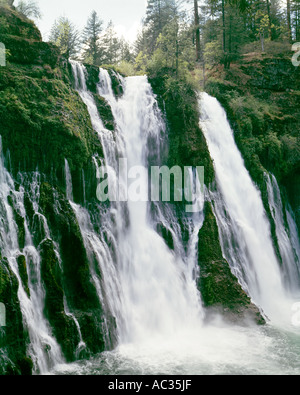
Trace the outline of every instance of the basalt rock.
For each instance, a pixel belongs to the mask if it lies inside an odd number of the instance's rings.
[[[248,296],[242,288],[237,279],[233,274],[228,263],[222,254],[216,220],[212,210],[211,203],[206,202],[205,207],[205,221],[199,233],[198,258],[198,262],[200,270],[200,275],[198,281],[198,286],[202,296],[203,303],[207,310],[209,318],[211,313],[219,313],[227,320],[240,323],[249,318],[259,324],[266,323],[257,307],[253,304]]]

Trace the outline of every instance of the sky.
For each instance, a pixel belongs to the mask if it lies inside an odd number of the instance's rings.
[[[35,0],[41,11],[42,15],[42,19],[35,21],[41,32],[44,40],[46,41],[50,32],[52,26],[54,22],[58,17],[63,16],[68,17],[76,26],[79,30],[83,29],[91,12],[95,10],[104,23],[105,28],[111,19],[115,25],[115,29],[118,34],[131,42],[135,40],[142,19],[145,15],[147,0]],[[16,6],[19,1],[15,1]]]

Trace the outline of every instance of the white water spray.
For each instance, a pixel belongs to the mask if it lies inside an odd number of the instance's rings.
[[[272,241],[269,222],[264,209],[261,196],[245,167],[242,157],[235,143],[233,134],[226,116],[225,112],[217,100],[203,92],[199,101],[201,112],[200,125],[205,135],[216,172],[217,186],[217,192],[213,193],[214,207],[218,223],[224,255],[243,286],[254,301],[273,322],[290,324],[290,311],[292,303],[288,296],[282,279],[282,275]]]
[[[111,226],[115,227],[115,238],[117,245],[117,259],[113,269],[109,275],[116,271],[119,284],[115,284],[107,277],[105,281],[112,285],[111,289],[106,289],[109,302],[116,318],[120,344],[137,343],[160,337],[174,336],[181,332],[202,324],[202,311],[199,294],[196,287],[195,274],[197,265],[195,257],[196,253],[197,227],[191,226],[195,236],[191,239],[190,256],[177,256],[169,250],[164,240],[159,236],[151,219],[148,202],[137,202],[129,201],[125,208],[120,202],[112,205],[111,214],[114,221]],[[79,90],[88,107],[90,115],[104,145],[105,164],[114,170],[115,176],[118,170],[116,166],[120,155],[128,160],[128,168],[135,166],[148,167],[149,140],[154,151],[159,156],[161,140],[165,127],[154,96],[146,77],[130,77],[123,80],[124,95],[116,100],[111,87],[111,81],[107,71],[100,69],[99,94],[107,100],[111,107],[116,125],[116,135],[113,142],[104,137],[107,132],[103,126],[97,128],[101,123],[98,118],[93,101],[85,99],[90,93]],[[140,176],[137,184],[129,183],[129,188],[138,188],[147,191],[147,177]],[[115,183],[113,177],[109,174],[110,184]],[[77,82],[77,86],[86,86],[84,82]],[[77,63],[72,66],[77,68],[84,68]],[[85,73],[77,71],[77,76]]]

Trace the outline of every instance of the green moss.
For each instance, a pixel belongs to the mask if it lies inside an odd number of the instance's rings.
[[[41,65],[45,64],[49,64],[51,67],[55,67],[58,63],[59,59],[59,52],[58,48],[51,44],[39,41],[32,40],[21,37],[8,35],[0,33],[0,41],[5,44],[6,49],[9,51],[9,55],[7,59],[10,63],[15,63],[24,65],[37,64]]]
[[[37,41],[42,41],[41,33],[40,32],[32,20],[29,19],[19,13],[14,9],[10,7],[0,4],[0,13],[1,17],[0,26],[2,27],[1,32],[9,35],[21,37]],[[5,27],[5,29],[2,28]]]
[[[82,169],[96,151],[102,157],[102,150],[100,142],[92,127],[88,112],[77,93],[72,90],[69,83],[64,81],[68,76],[50,68],[26,67],[16,67],[12,65],[4,69],[0,76],[0,102],[1,134],[3,138],[4,149],[9,148],[11,152],[13,170],[35,170],[37,166],[43,171],[50,173],[52,170],[63,166],[65,157],[69,160],[71,168]]]
[[[16,277],[11,270],[8,262],[6,258],[0,258],[0,301],[5,305],[6,311],[6,326],[3,330],[1,336],[1,348],[3,352],[0,355],[0,371],[2,370],[4,374],[11,374],[16,375],[27,374],[31,374],[32,368],[32,361],[26,356],[27,333],[24,331],[23,322],[18,295],[18,289],[19,285]]]
[[[54,331],[55,336],[61,346],[67,361],[73,361],[75,358],[75,351],[80,339],[78,333],[74,320],[65,314],[64,299],[64,294],[62,286],[62,274],[59,261],[55,252],[52,240],[46,240],[40,245],[41,259],[41,274],[46,293],[45,298],[45,313]]]
[[[103,98],[100,96],[94,93],[94,97],[97,108],[102,121],[105,127],[109,130],[114,131],[115,129],[115,123],[111,108],[107,101]]]
[[[99,71],[100,73],[99,67],[94,66],[86,64],[85,63],[85,67],[87,72],[87,77],[86,82],[88,90],[89,90],[94,93],[97,93],[97,85],[99,82]]]
[[[63,313],[61,295],[62,297],[62,288],[68,302],[69,307],[74,313],[80,324],[84,341],[92,346],[91,351],[100,352],[104,350],[103,330],[102,326],[103,310],[90,274],[90,264],[77,220],[69,203],[62,194],[47,183],[42,183],[40,193],[40,207],[48,222],[54,239],[58,241],[60,251],[62,270],[60,275],[57,274],[58,266],[57,258],[53,252],[47,244],[42,247],[46,249],[47,254],[44,253],[44,277],[48,282],[49,293],[53,294],[49,300],[49,305],[48,312],[50,313],[53,307],[61,319]],[[84,316],[92,316],[87,325]],[[85,329],[85,324],[90,327]],[[87,338],[84,337],[86,332]]]
[[[166,115],[168,126],[168,132],[169,148],[168,157],[166,160],[169,167],[176,165],[181,167],[188,166],[195,167],[200,166],[204,166],[205,170],[205,182],[207,185],[214,180],[214,172],[212,162],[204,136],[199,126],[199,109],[197,97],[193,86],[184,80],[179,80],[171,77],[167,78],[164,70],[162,70],[162,74],[149,79],[154,91],[158,96],[159,103],[161,108]]]
[[[252,304],[250,299],[244,291],[236,278],[232,273],[228,263],[224,258],[222,254],[216,220],[210,203],[206,201],[205,208],[205,220],[203,226],[199,232],[198,259],[200,270],[200,276],[198,282],[198,286],[201,293],[204,305],[208,308],[217,308],[226,317],[230,317],[230,319],[239,320],[249,315],[258,323],[263,323],[264,321],[258,309]]]
[[[5,7],[0,22],[3,28],[0,34],[0,41],[4,43],[10,54],[7,66],[1,68],[0,79],[0,108],[1,128],[4,150],[10,148],[13,169],[16,173],[20,170],[34,170],[38,168],[48,174],[62,167],[66,157],[72,169],[76,168],[81,171],[94,153],[102,154],[101,144],[97,135],[93,130],[87,109],[77,93],[72,88],[72,76],[70,70],[64,66],[64,60],[60,58],[58,48],[48,43],[42,42],[40,34],[33,22],[21,16],[12,9]]]

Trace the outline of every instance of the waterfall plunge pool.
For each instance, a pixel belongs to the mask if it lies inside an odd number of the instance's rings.
[[[218,319],[213,325],[204,326],[199,330],[191,330],[168,339],[162,338],[153,338],[140,343],[124,344],[110,352],[105,352],[90,360],[84,360],[71,364],[58,365],[49,373],[56,375],[114,375],[118,376],[127,375],[244,375],[300,375],[300,327],[292,329],[280,329],[269,324],[260,327],[250,325],[246,327],[236,326],[228,326]]]

